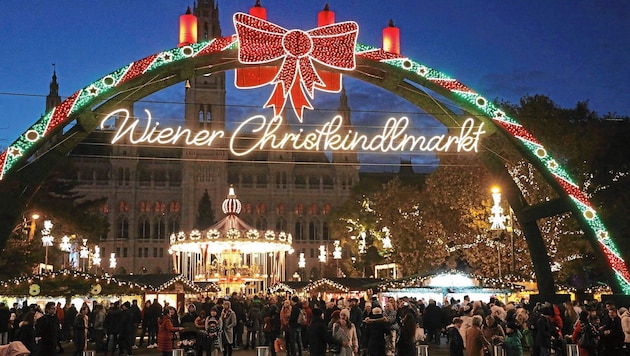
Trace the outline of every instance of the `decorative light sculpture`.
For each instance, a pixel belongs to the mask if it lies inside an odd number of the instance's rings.
[[[181,47],[197,43],[197,17],[192,14],[190,7],[188,7],[186,13],[180,16],[180,21],[179,42],[178,47]]]
[[[389,23],[387,27],[383,29],[383,50],[400,55],[400,32],[399,28],[394,26],[393,20],[390,19]]]
[[[251,15],[264,20],[267,20],[267,13],[266,8],[262,7],[261,4],[260,0],[257,0],[254,6],[250,8],[249,13]]]
[[[114,269],[116,268],[117,264],[115,252],[114,254],[113,251],[110,255],[109,262],[109,268]]]
[[[498,187],[493,187],[492,190],[493,205],[491,209],[492,216],[490,216],[491,227],[489,228],[492,230],[506,230],[505,222],[508,217],[503,214],[503,209],[500,205],[501,199],[501,193]]]
[[[61,242],[59,245],[60,250],[63,252],[69,253],[71,250],[72,245],[70,242],[70,238],[66,235],[65,235],[61,238]]]
[[[302,252],[299,254],[298,267],[299,268],[304,269],[306,266],[305,256],[304,252]]]
[[[94,252],[92,260],[93,265],[98,266],[100,266],[101,263],[100,248],[97,244],[94,248]]]
[[[330,4],[326,3],[324,9],[318,13],[318,27],[322,27],[333,24],[335,21],[335,14],[334,12],[330,10],[329,5]]]
[[[48,269],[48,248],[53,245],[54,238],[51,234],[52,229],[53,227],[53,223],[49,220],[45,220],[44,223],[44,227],[41,232],[42,234],[42,243],[45,248],[45,260],[44,267],[47,271]]]

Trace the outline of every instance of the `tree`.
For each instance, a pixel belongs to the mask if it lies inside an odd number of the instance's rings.
[[[207,188],[199,201],[197,215],[195,223],[195,228],[199,230],[203,230],[211,226],[215,222],[215,215],[214,211],[212,207],[212,203],[208,193]]]
[[[25,217],[36,211],[40,216],[40,220],[51,220],[54,226],[51,234],[58,238],[65,235],[74,235],[90,239],[99,238],[107,233],[108,226],[104,209],[106,202],[106,198],[92,199],[86,199],[84,195],[78,194],[76,189],[77,183],[68,173],[76,171],[68,160],[64,160],[38,188],[23,214]],[[44,261],[44,249],[41,242],[41,230],[37,229],[32,240],[27,239],[28,232],[20,228],[24,221],[18,221],[8,241],[7,245],[0,256],[0,267],[8,265],[12,268],[0,268],[8,277],[32,273],[36,265]],[[49,261],[54,261],[60,259],[60,252],[55,248],[50,248],[49,253]]]

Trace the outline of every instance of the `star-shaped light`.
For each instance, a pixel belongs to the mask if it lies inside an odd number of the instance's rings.
[[[14,157],[18,157],[22,156],[22,150],[18,147],[10,147],[9,150],[9,154]]]
[[[99,90],[96,86],[92,84],[87,89],[88,94],[91,96],[97,96],[99,92]]]

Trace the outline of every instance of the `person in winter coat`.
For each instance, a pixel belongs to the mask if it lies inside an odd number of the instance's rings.
[[[365,328],[364,332],[365,346],[368,356],[386,356],[386,345],[385,338],[390,332],[389,321],[382,316],[382,311],[380,307],[372,308],[372,315],[364,321]]]
[[[407,314],[402,322],[400,330],[400,335],[396,344],[396,356],[416,356],[417,352],[415,342],[415,338],[417,326],[416,322],[414,318],[411,314]],[[437,337],[439,338],[439,334]]]
[[[334,338],[343,342],[347,342],[349,346],[342,347],[338,355],[343,356],[352,356],[358,353],[358,340],[355,327],[350,321],[350,313],[349,309],[342,309],[340,312],[340,317],[337,323],[333,326],[332,331]]]
[[[219,315],[217,307],[213,306],[210,310],[210,315],[206,319],[206,324],[205,329],[207,333],[207,343],[206,348],[208,356],[218,356],[219,352],[223,350],[221,332],[222,334],[222,321]]]
[[[481,356],[483,348],[483,339],[481,330],[481,326],[483,322],[483,318],[479,315],[473,315],[471,321],[472,319],[472,325],[466,331],[465,346],[466,344],[466,356]]]
[[[447,326],[447,333],[449,342],[449,346],[450,356],[464,356],[464,342],[462,337],[459,331],[463,324],[463,320],[458,317],[454,317],[452,325]]]
[[[175,317],[176,311],[173,307],[168,307],[164,309],[164,315],[158,319],[158,334],[157,338],[158,344],[158,350],[162,352],[162,356],[169,356],[172,354],[173,346],[173,336],[174,332],[183,330],[183,327],[174,327],[171,319]]]
[[[312,309],[312,319],[311,323],[307,328],[307,333],[309,341],[309,350],[310,356],[325,356],[328,343],[329,344],[334,344],[342,347],[350,345],[348,343],[335,339],[328,331],[327,325],[323,318],[323,311],[320,309]]]
[[[597,336],[598,332],[590,322],[589,317],[590,315],[588,311],[584,310],[579,313],[578,321],[575,325],[571,338],[572,342],[578,345],[580,356],[597,356]],[[585,342],[581,344],[580,341],[584,333],[588,333],[583,337]]]
[[[34,327],[35,319],[34,321],[35,311],[29,311],[23,316],[23,320],[19,323],[18,327],[15,332],[14,336],[14,340],[22,342],[26,348],[30,351],[32,355],[36,354],[35,331]]]
[[[75,317],[73,325],[73,340],[75,347],[75,351],[73,356],[80,356],[83,352],[87,350],[88,323],[88,315],[89,309],[87,305],[81,307],[79,313]]]
[[[35,325],[36,337],[40,337],[39,346],[39,356],[57,356],[57,345],[60,328],[59,327],[59,321],[56,315],[56,306],[54,302],[48,302],[45,307],[45,314],[37,320]]]
[[[277,305],[273,304],[269,308],[268,315],[263,320],[263,331],[272,356],[276,356],[275,346],[274,344],[276,339],[281,333],[281,325],[280,316]]]
[[[519,329],[515,322],[509,322],[506,327],[506,334],[504,342],[505,354],[507,356],[523,356],[522,338],[522,334]]]
[[[429,304],[425,309],[423,316],[423,325],[426,331],[427,341],[429,342],[433,342],[437,345],[441,344],[440,343],[440,338],[442,326],[442,309],[436,305],[436,301],[430,298]]]
[[[223,308],[221,313],[222,325],[223,328],[222,333],[223,337],[222,341],[223,347],[223,356],[232,356],[232,349],[234,342],[234,330],[237,324],[237,317],[235,312],[231,308],[231,302],[227,300],[223,302]]]

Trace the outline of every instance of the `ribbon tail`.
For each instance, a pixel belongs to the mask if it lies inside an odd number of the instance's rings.
[[[303,121],[303,112],[304,108],[310,109],[314,109],[308,99],[304,93],[304,91],[301,86],[301,80],[296,80],[292,86],[289,94],[291,98],[291,102],[294,110],[294,112],[300,123],[304,122]]]
[[[284,93],[283,84],[282,82],[277,83],[272,94],[264,106],[266,108],[273,107],[274,111],[274,117],[280,116],[283,110],[286,103],[287,98]]]

